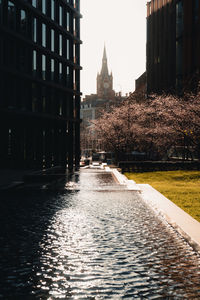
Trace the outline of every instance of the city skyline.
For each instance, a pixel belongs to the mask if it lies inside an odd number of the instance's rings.
[[[97,74],[100,70],[102,62],[104,44],[106,47],[109,72],[113,72],[113,87],[116,92],[121,91],[123,95],[134,91],[135,80],[145,71],[146,65],[146,0],[127,0],[122,3],[126,6],[124,11],[120,0],[110,0],[109,2],[105,0],[85,0],[81,4],[81,12],[83,16],[81,23],[81,38],[83,42],[81,49],[81,64],[83,68],[81,75],[81,89],[83,96],[87,94],[96,93],[96,80]]]

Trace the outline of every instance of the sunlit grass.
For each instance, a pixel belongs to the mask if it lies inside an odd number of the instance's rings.
[[[173,202],[180,207],[194,218],[200,222],[200,171],[163,171],[159,172],[155,172],[135,173],[124,173],[128,178],[133,180],[137,183],[144,183],[149,184]]]

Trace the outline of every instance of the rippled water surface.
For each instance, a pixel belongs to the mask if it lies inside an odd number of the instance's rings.
[[[65,186],[69,189],[59,194],[54,193],[13,195],[5,197],[0,202],[1,231],[0,242],[0,299],[7,299],[127,299],[200,299],[200,258],[180,236],[148,207],[142,200],[137,192],[130,192],[117,185],[110,174],[97,170],[85,170],[75,176],[74,180]]]

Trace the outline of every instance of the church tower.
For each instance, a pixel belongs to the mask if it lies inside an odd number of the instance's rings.
[[[113,90],[113,80],[112,71],[109,75],[107,61],[106,49],[104,45],[104,50],[103,55],[101,72],[97,74],[97,95],[99,98],[106,99],[111,99],[115,96],[115,92]]]

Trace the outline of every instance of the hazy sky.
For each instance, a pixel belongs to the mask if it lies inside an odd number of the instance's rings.
[[[96,93],[96,80],[97,72],[101,70],[104,42],[105,42],[107,53],[109,71],[113,71],[113,85],[116,92],[122,91],[123,94],[134,91],[135,81],[145,70],[146,58],[146,0],[81,0],[81,12],[83,16],[81,20],[81,38],[83,42],[81,46],[81,64],[83,68],[81,72],[81,88],[83,95],[87,94]]]

